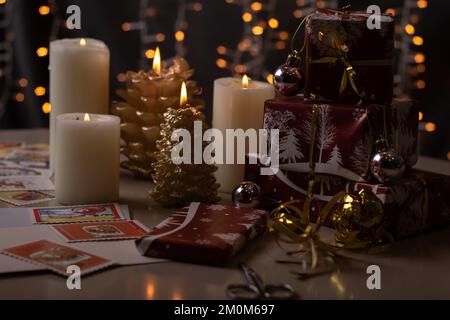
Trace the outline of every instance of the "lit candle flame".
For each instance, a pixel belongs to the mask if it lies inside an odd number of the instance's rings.
[[[242,79],[242,86],[244,89],[248,89],[249,85],[249,79],[247,75],[244,75]]]
[[[86,46],[87,44],[86,40],[83,38],[80,40],[80,45],[82,46]]]
[[[152,68],[154,72],[158,75],[161,73],[161,59],[160,50],[158,46],[155,51],[155,54],[153,60],[153,66]]]
[[[90,117],[87,112],[86,114],[85,112],[84,121],[87,122],[91,121]]]
[[[187,97],[187,90],[186,83],[183,81],[181,88],[180,102],[180,106],[184,106],[187,105],[188,100]]]

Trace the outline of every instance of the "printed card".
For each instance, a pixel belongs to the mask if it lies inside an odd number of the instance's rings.
[[[40,192],[49,196],[53,198],[57,197],[56,196],[56,194],[55,190],[40,190]]]
[[[40,169],[42,170],[49,169],[49,144],[40,144],[28,145],[17,143],[4,143],[0,145],[0,154],[1,166],[6,167],[18,166],[33,169]]]
[[[54,186],[50,179],[45,176],[41,176],[37,177],[6,177],[0,178],[0,191],[14,191],[35,190],[37,191],[42,190],[53,190]]]
[[[35,223],[40,224],[53,224],[70,223],[87,222],[102,221],[123,220],[123,216],[118,205],[116,204],[105,204],[103,205],[91,205],[73,206],[38,208],[33,208],[31,209],[33,217]]]
[[[23,161],[17,160],[19,161],[11,161],[9,162],[13,163],[22,167],[33,169],[44,170],[49,169],[49,162],[45,162],[29,161]]]
[[[35,176],[39,176],[43,175],[43,171],[31,168],[28,168],[16,166],[0,166],[0,177],[14,177]]]
[[[27,206],[27,205],[39,203],[52,200],[54,199],[54,196],[48,195],[48,194],[36,191],[7,191],[5,192],[0,192],[0,200],[17,206]]]
[[[23,146],[23,144],[21,143],[0,143],[0,157],[4,157],[9,155],[12,151]]]
[[[137,239],[147,235],[149,231],[147,228],[137,221],[112,221],[108,222],[93,222],[56,225],[52,226],[53,229],[63,237],[66,241],[71,242],[93,241],[108,240],[114,240]]]
[[[20,149],[22,150],[33,151],[42,151],[49,152],[49,144],[33,144],[29,145],[22,145]]]
[[[97,256],[69,247],[58,244],[46,240],[43,240],[3,250],[2,253],[12,257],[45,267],[63,276],[67,276],[66,270],[68,266],[76,265],[80,268],[82,276],[84,275],[113,265],[113,261]]]
[[[0,143],[0,149],[6,149],[19,148],[23,146],[23,143]]]
[[[55,198],[47,194],[36,191],[5,191],[0,193],[0,200],[20,207],[52,200]]]
[[[17,149],[12,152],[10,156],[8,156],[8,160],[13,161],[22,161],[41,162],[48,162],[49,160],[49,152],[47,151],[25,150],[27,149]]]

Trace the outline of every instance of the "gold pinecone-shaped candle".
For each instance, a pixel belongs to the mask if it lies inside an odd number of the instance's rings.
[[[153,176],[154,184],[154,188],[151,194],[155,201],[166,207],[177,207],[185,205],[191,202],[196,202],[217,203],[220,199],[217,195],[219,186],[213,174],[217,170],[216,166],[203,163],[201,164],[194,164],[194,122],[199,120],[202,124],[202,129],[206,131],[207,127],[203,113],[191,107],[187,107],[171,108],[163,115],[165,120],[161,125],[161,138],[157,143],[158,151],[156,155],[157,160],[154,166],[154,172]],[[171,139],[173,132],[178,129],[185,129],[190,132],[191,138],[191,142],[186,142],[191,144],[190,164],[174,164],[172,157],[172,150],[174,146],[180,143]],[[206,143],[202,141],[202,156]],[[201,136],[196,138],[202,140]]]
[[[148,72],[143,71],[135,72],[130,71],[126,74],[127,88],[117,90],[117,94],[125,101],[119,102],[114,102],[112,106],[112,113],[121,118],[121,136],[124,143],[121,149],[122,153],[127,159],[121,163],[123,168],[130,170],[139,176],[151,179],[155,160],[156,142],[160,137],[160,125],[164,119],[163,115],[168,108],[178,104],[180,89],[183,81],[185,81],[189,91],[188,101],[190,105],[200,110],[203,106],[203,101],[195,97],[201,94],[201,89],[195,81],[189,80],[194,72],[183,58],[174,58],[172,66],[165,68],[154,69]]]

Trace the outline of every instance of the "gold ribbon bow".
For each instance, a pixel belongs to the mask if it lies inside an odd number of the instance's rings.
[[[310,215],[297,207],[300,201],[292,200],[282,204],[272,211],[269,223],[269,230],[276,234],[280,241],[287,243],[300,245],[300,251],[307,251],[311,252],[312,270],[318,264],[317,251],[321,251],[328,255],[336,255],[337,251],[344,249],[349,250],[365,250],[369,253],[378,253],[387,251],[393,239],[385,228],[385,214],[381,200],[371,191],[367,189],[363,189],[353,194],[339,191],[321,210],[314,225],[310,223]],[[330,216],[335,228],[335,244],[330,244],[321,240],[319,232],[323,224]]]
[[[355,94],[360,98],[357,105],[361,105],[365,96],[364,91],[358,88],[357,80],[358,76],[354,66],[387,66],[392,65],[392,60],[388,59],[375,60],[368,60],[350,61],[348,58],[348,52],[351,50],[347,44],[342,42],[332,35],[319,32],[319,37],[322,42],[327,36],[329,39],[330,47],[336,51],[337,56],[333,56],[316,59],[308,59],[309,63],[316,64],[326,63],[333,64],[337,63],[339,60],[344,66],[344,71],[340,81],[339,94],[342,95],[350,87]],[[335,10],[327,9],[330,11],[342,16],[342,20],[347,20],[349,17],[349,11],[348,13],[349,5],[339,10]],[[309,98],[313,100],[323,98],[316,94],[311,94]],[[306,21],[310,16],[309,14],[305,19]]]
[[[318,106],[313,104],[312,111],[311,139],[308,170],[308,192],[302,210],[298,207],[300,200],[293,200],[281,204],[271,212],[269,223],[269,230],[275,233],[281,241],[293,244],[298,244],[304,249],[308,247],[312,257],[312,270],[317,264],[317,249],[334,256],[338,249],[368,249],[370,253],[387,249],[384,243],[386,239],[392,240],[384,228],[384,213],[382,201],[370,190],[364,189],[355,194],[347,193],[343,191],[335,195],[320,211],[314,226],[310,221],[311,204],[314,198],[313,190],[314,186],[314,150],[317,132],[318,120]],[[335,237],[336,245],[326,243],[320,239],[319,232],[323,224],[328,218],[332,214],[331,218],[335,225],[336,232]]]

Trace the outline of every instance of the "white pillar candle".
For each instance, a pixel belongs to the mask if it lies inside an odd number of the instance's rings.
[[[213,116],[213,127],[222,131],[225,142],[225,129],[241,129],[245,130],[254,128],[258,130],[263,128],[264,108],[264,102],[275,97],[275,92],[273,86],[267,83],[256,81],[249,81],[245,75],[243,79],[229,78],[223,78],[215,80],[214,89]],[[220,192],[231,193],[236,186],[244,180],[244,165],[233,165],[226,164],[219,165],[216,174],[216,179],[221,185]]]
[[[120,156],[120,120],[117,116],[75,113],[59,115],[56,120],[56,144],[55,167],[55,179],[56,199],[59,203],[67,205],[105,203],[117,201],[119,196]]]
[[[65,113],[74,113],[79,112],[84,113],[109,114],[109,81],[110,55],[108,47],[102,41],[91,39],[62,39],[50,43],[50,101],[51,105],[50,126],[50,166],[54,170],[55,140],[55,122],[58,115]]]

